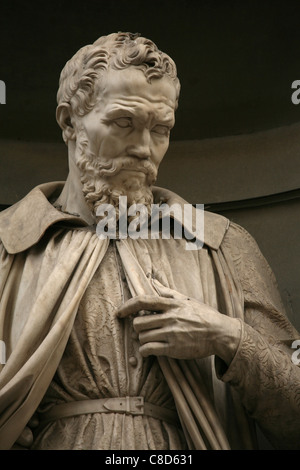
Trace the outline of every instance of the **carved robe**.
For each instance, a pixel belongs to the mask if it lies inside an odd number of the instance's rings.
[[[254,423],[258,425],[276,448],[300,449],[300,370],[292,361],[291,343],[300,336],[286,318],[273,274],[253,239],[245,230],[221,216],[205,213],[204,245],[201,250],[186,251],[185,240],[100,240],[94,230],[77,217],[58,212],[52,205],[62,188],[62,184],[51,183],[37,187],[21,201],[0,215],[0,337],[7,346],[7,362],[0,373],[0,448],[6,449],[11,447],[38,406],[44,407],[52,404],[86,399],[141,395],[154,404],[172,409],[177,406],[156,358],[141,359],[130,319],[117,319],[114,314],[117,304],[149,287],[161,295],[189,296],[209,304],[224,314],[239,317],[241,325],[241,340],[236,354],[228,369],[220,359],[211,357],[191,362],[191,371],[197,369],[232,449],[256,448]],[[48,424],[36,436],[33,448],[106,449],[180,449],[187,446],[182,429],[153,417],[125,415],[118,413],[98,413],[64,418]],[[155,188],[154,194],[157,201],[162,195],[169,204],[186,202],[169,191]],[[138,276],[132,278],[131,271],[137,272]]]

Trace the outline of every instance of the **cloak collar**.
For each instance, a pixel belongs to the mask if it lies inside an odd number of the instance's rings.
[[[56,209],[52,204],[58,197],[64,187],[64,182],[52,182],[39,185],[33,189],[22,199],[12,206],[0,213],[0,238],[7,252],[11,254],[15,254],[23,251],[29,248],[38,242],[43,236],[47,229],[55,223],[62,222],[69,224],[71,226],[88,226],[88,224],[79,216],[64,213]],[[204,211],[204,243],[217,251],[221,243],[229,225],[229,221],[224,217],[210,212]],[[176,203],[182,206],[188,203],[178,195],[166,189],[153,187],[154,203],[162,202],[166,203],[170,206]]]

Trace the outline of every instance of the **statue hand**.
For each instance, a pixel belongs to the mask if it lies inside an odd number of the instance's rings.
[[[134,329],[138,334],[141,345],[140,352],[144,357],[151,355],[162,356],[167,356],[178,359],[193,359],[206,357],[210,355],[216,355],[220,357],[229,365],[238,347],[241,334],[241,325],[239,320],[223,315],[213,308],[194,299],[186,298],[179,299],[145,295],[146,296],[137,296],[129,300],[117,310],[117,315],[121,318],[131,315],[137,315],[133,322]],[[147,311],[150,313],[145,315],[142,311]]]

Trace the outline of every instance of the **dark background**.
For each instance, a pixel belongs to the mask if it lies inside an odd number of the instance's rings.
[[[0,6],[0,79],[5,81],[7,88],[7,105],[0,107],[0,137],[24,140],[61,141],[61,135],[55,120],[56,94],[59,74],[66,61],[82,46],[94,42],[99,36],[118,31],[138,32],[152,40],[175,60],[182,85],[182,94],[177,117],[177,123],[172,136],[174,140],[203,138],[238,134],[276,127],[299,121],[299,110],[291,101],[291,82],[300,78],[299,67],[300,35],[300,0],[276,0],[218,0],[146,0],[28,1],[2,0]]]

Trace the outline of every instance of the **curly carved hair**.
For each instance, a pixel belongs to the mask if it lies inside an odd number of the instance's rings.
[[[150,84],[152,79],[157,79],[167,76],[173,80],[177,95],[177,108],[180,90],[180,84],[175,63],[168,55],[160,51],[152,41],[146,38],[141,37],[139,33],[120,32],[101,37],[92,44],[82,47],[66,64],[61,73],[59,83],[59,87],[57,95],[57,101],[58,105],[62,103],[69,103],[76,114],[83,116],[93,109],[96,100],[95,91],[95,83],[108,68],[119,70],[133,66],[142,71]],[[63,130],[63,137],[66,142],[68,137]]]

